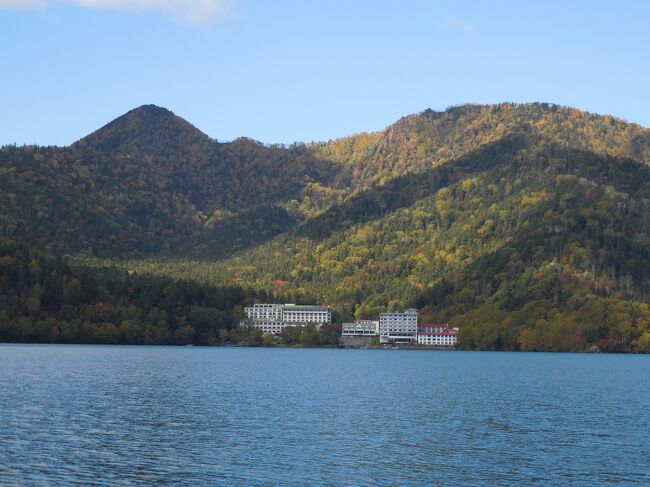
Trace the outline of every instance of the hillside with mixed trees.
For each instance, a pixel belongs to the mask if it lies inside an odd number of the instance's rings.
[[[49,248],[58,253],[112,257],[141,256],[180,249],[198,254],[226,252],[281,232],[292,225],[297,218],[280,204],[298,196],[309,184],[336,186],[340,171],[331,163],[318,160],[304,146],[287,148],[269,147],[248,139],[237,139],[229,144],[213,141],[188,123],[163,108],[145,106],[132,111],[69,147],[4,147],[0,153],[0,238],[17,239]]]
[[[263,300],[328,303],[341,319],[374,317],[384,309],[419,308],[421,321],[448,322],[461,327],[460,347],[471,349],[650,352],[650,130],[613,118],[547,104],[505,104],[488,106],[467,105],[405,117],[383,131],[321,143],[269,146],[244,138],[227,143],[215,141],[169,111],[153,106],[139,107],[69,147],[4,147],[0,152],[0,340],[144,343],[216,343],[228,339],[245,303]],[[330,338],[316,338],[311,343],[329,343]]]

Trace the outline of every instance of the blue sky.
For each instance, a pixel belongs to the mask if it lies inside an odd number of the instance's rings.
[[[151,102],[168,108],[220,141],[245,135],[267,143],[324,140],[363,131],[379,130],[406,114],[463,103],[548,101],[613,115],[650,127],[650,1],[562,1],[272,0],[0,0],[0,144],[25,143],[67,145],[134,107]]]

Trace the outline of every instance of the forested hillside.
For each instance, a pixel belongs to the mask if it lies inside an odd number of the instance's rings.
[[[336,185],[339,172],[332,164],[317,160],[303,147],[268,147],[247,139],[239,139],[231,143],[216,143],[186,122],[164,109],[148,106],[132,111],[68,148],[4,147],[0,152],[0,238],[12,238],[51,248],[57,252],[116,257],[157,254],[181,249],[185,252],[217,254],[230,251],[279,233],[292,225],[298,216],[294,210],[293,216],[281,204],[294,198],[310,185]]]
[[[208,282],[227,282],[303,300],[325,301],[358,318],[374,317],[381,311],[414,305],[423,310],[423,319],[460,325],[462,344],[470,348],[578,350],[594,346],[609,350],[632,350],[648,328],[649,255],[650,203],[650,169],[629,159],[615,159],[562,147],[538,138],[515,137],[501,140],[459,160],[421,174],[405,176],[356,197],[264,245],[259,246],[229,260],[212,263],[169,261],[129,262],[128,269],[186,277]],[[562,332],[546,328],[558,324]]]
[[[237,286],[218,288],[189,281],[131,275],[115,268],[87,269],[71,266],[63,259],[13,241],[0,240],[0,341],[27,342],[131,344],[212,344],[228,338],[229,331],[241,316],[243,302],[253,299],[264,299],[264,295],[249,295]]]
[[[504,103],[496,105],[465,105],[451,108],[443,112],[427,110],[419,114],[404,117],[383,131],[372,134],[362,134],[325,143],[316,144],[312,147],[320,157],[353,167],[353,184],[367,187],[410,172],[421,171],[459,157],[484,145],[512,135],[530,135],[544,137],[566,146],[614,156],[626,156],[634,158],[641,162],[650,163],[650,130],[609,116],[601,116],[556,105],[539,103],[525,104]]]
[[[193,343],[219,342],[220,329],[230,329],[240,304],[258,299],[330,303],[341,318],[372,318],[382,310],[417,306],[424,321],[448,322],[461,327],[460,346],[472,349],[650,351],[650,236],[650,130],[613,118],[548,104],[503,105],[465,106],[406,117],[381,132],[308,145],[268,146],[246,139],[218,143],[167,110],[151,106],[138,108],[67,148],[5,147],[0,153],[0,237],[22,243],[35,255],[69,255],[59,273],[71,279],[98,274],[135,286],[196,286],[204,293],[222,297],[206,303],[185,292],[165,317],[172,343],[182,315],[194,330]],[[34,315],[26,305],[33,286],[45,283],[6,279],[4,323],[26,329],[45,319],[74,320],[92,300],[68,309],[69,315],[43,307]],[[193,305],[229,313],[206,335],[191,322]],[[107,294],[110,303],[138,300],[138,295],[113,287]],[[132,320],[145,329],[153,323],[145,310]],[[237,300],[222,294],[224,289],[238,289]]]

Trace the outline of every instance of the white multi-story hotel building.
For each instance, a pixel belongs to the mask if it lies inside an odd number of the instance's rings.
[[[381,313],[379,329],[380,333],[380,343],[413,343],[417,342],[417,334],[418,330],[417,321],[418,314],[416,309],[409,308],[403,312]]]
[[[285,327],[292,326],[305,326],[309,324],[315,324],[319,325],[331,323],[331,311],[329,307],[312,305],[278,304],[257,304],[244,308],[246,318],[243,323],[254,328],[259,328],[264,333],[280,334]]]
[[[418,327],[417,344],[437,346],[451,346],[456,345],[459,328],[455,327],[450,327],[446,324],[423,324]]]
[[[379,335],[379,321],[367,320],[356,320],[355,322],[342,324],[342,331],[341,333],[342,337],[370,337]]]

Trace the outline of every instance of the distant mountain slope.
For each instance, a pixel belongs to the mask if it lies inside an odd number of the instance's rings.
[[[228,143],[216,143],[186,122],[165,109],[147,106],[132,111],[68,148],[5,147],[0,152],[0,238],[19,238],[33,244],[45,245],[62,252],[121,257],[150,254],[181,249],[187,252],[201,251],[214,255],[235,250],[287,229],[301,213],[294,209],[291,215],[283,205],[300,194],[307,187],[334,187],[341,171],[331,163],[315,159],[304,147],[269,147],[244,138]]]
[[[522,136],[500,140],[456,161],[415,176],[408,175],[360,195],[268,243],[221,262],[152,261],[147,263],[130,262],[126,267],[142,272],[190,277],[208,282],[236,284],[296,299],[332,303],[338,310],[360,318],[371,317],[384,310],[414,305],[424,310],[423,318],[462,326],[461,344],[470,348],[502,349],[583,350],[593,346],[603,350],[631,351],[648,328],[650,313],[647,303],[650,284],[650,168],[631,159],[618,159],[568,148],[539,138]]]
[[[541,136],[571,147],[614,156],[631,157],[650,164],[650,130],[613,117],[592,114],[571,108],[541,103],[521,104],[503,103],[496,105],[465,105],[453,107],[443,112],[427,110],[419,114],[404,117],[381,132],[357,135],[328,142],[314,144],[312,148],[319,157],[351,165],[353,169],[353,184],[365,187],[380,183],[408,172],[422,171],[460,156],[508,135],[519,134]]]
[[[402,119],[381,132],[307,146],[268,146],[243,138],[227,143],[215,142],[182,118],[165,109],[150,105],[134,109],[67,148],[6,147],[0,153],[0,236],[24,239],[31,244],[44,244],[64,252],[121,257],[172,252],[216,257],[231,254],[275,235],[349,200],[353,204],[356,193],[407,174],[422,172],[513,134],[542,136],[566,146],[612,155],[633,157],[642,162],[650,161],[650,130],[606,116],[602,117],[552,105],[538,104],[519,105],[505,104],[489,106],[462,106],[440,113],[429,111]]]

